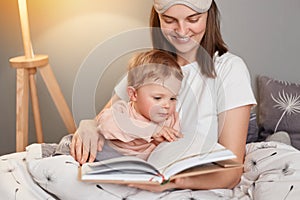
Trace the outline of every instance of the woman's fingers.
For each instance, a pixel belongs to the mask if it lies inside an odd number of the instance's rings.
[[[78,142],[78,134],[75,133],[72,138],[71,144],[70,147],[70,151],[71,155],[75,158],[75,160],[79,161],[81,158],[81,142]]]
[[[82,120],[79,125],[79,127],[75,133],[72,139],[71,145],[70,146],[71,150],[71,154],[76,160],[82,164],[88,161],[88,162],[92,162],[94,161],[96,157],[97,151],[99,148],[101,151],[104,142],[100,140],[100,143],[98,143],[99,139],[99,135],[97,131],[97,124],[95,120]]]
[[[94,162],[95,159],[97,154],[98,144],[98,140],[93,140],[95,141],[90,141],[90,147],[89,151],[90,150],[89,154],[89,158],[88,162]]]
[[[90,148],[89,145],[81,143],[82,144],[83,144],[81,148],[82,153],[81,154],[81,159],[78,161],[82,164],[84,164],[88,160],[90,152]],[[84,142],[87,143],[87,141]]]
[[[102,150],[105,140],[104,136],[101,134],[99,134],[99,137],[97,145],[97,149],[98,151],[102,151]]]
[[[74,134],[71,141],[70,148],[70,153],[73,158],[76,158],[75,147],[75,140],[74,135],[76,134]]]

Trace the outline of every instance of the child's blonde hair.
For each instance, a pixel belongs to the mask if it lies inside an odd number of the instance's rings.
[[[159,50],[150,50],[150,51],[139,53],[134,56],[130,61],[128,67],[128,85],[136,89],[142,86],[146,83],[155,82],[159,81],[160,82],[165,80],[172,76],[182,82],[183,76],[181,69],[175,58],[165,51]]]

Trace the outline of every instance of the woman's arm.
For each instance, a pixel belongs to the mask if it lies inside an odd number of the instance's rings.
[[[246,105],[248,106],[244,106],[229,110],[220,114],[218,118],[219,122],[219,143],[232,151],[232,152],[238,157],[234,160],[240,163],[243,163],[244,159],[246,139],[250,115],[251,105]],[[241,169],[237,169],[222,171],[215,173],[181,179],[175,182],[179,187],[195,189],[204,189],[227,188],[232,188],[236,186],[239,182],[243,171],[242,167]]]
[[[240,163],[243,163],[244,159],[246,138],[247,134],[251,105],[247,105],[226,111],[218,115],[219,125],[219,143],[232,151],[238,157],[234,160]],[[130,186],[155,192],[163,191],[163,190],[175,188],[184,189],[207,189],[228,188],[232,188],[238,184],[243,171],[243,169],[233,169],[224,171],[196,176],[177,179],[173,182],[166,184],[162,186],[154,186],[134,184],[130,185]]]

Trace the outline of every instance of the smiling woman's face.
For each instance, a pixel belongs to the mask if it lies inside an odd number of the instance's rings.
[[[189,54],[196,55],[197,50],[205,32],[206,28],[207,16],[207,12],[203,13],[198,13],[187,6],[178,4],[171,7],[163,13],[159,15],[160,23],[162,31],[167,40],[176,48],[178,54]]]

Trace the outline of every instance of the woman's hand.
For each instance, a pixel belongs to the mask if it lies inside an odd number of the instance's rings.
[[[82,164],[88,161],[88,162],[92,162],[94,161],[96,157],[97,151],[101,151],[104,143],[104,139],[102,135],[97,132],[97,124],[95,120],[82,120],[79,125],[79,127],[75,133],[72,139],[72,141],[70,147],[71,155],[81,164]]]

